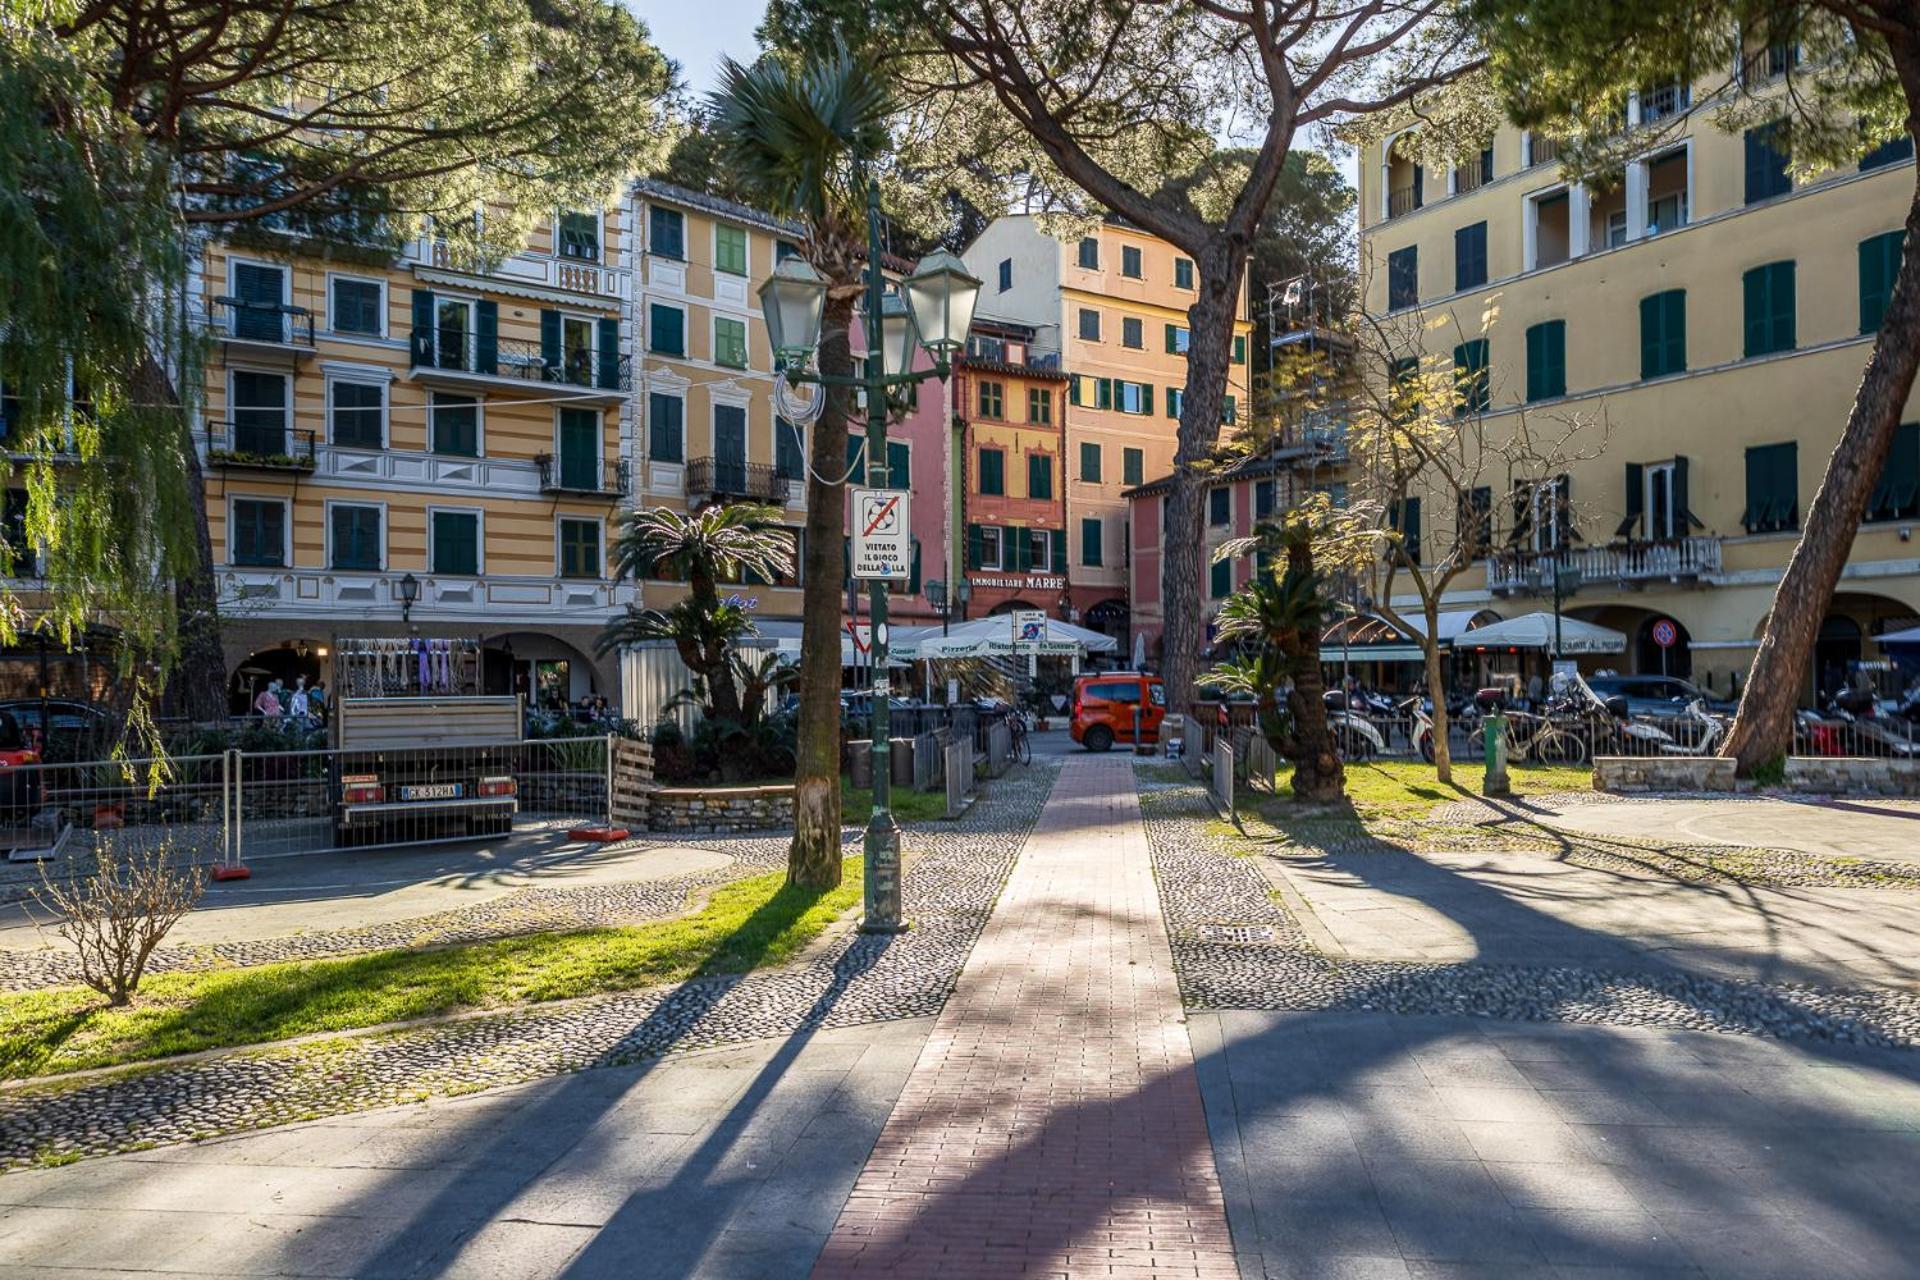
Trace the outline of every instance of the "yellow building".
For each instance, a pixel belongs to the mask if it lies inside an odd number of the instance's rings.
[[[1398,136],[1364,150],[1360,162],[1362,304],[1373,320],[1454,369],[1483,395],[1489,430],[1510,430],[1522,417],[1581,424],[1571,451],[1599,455],[1572,463],[1558,486],[1565,500],[1512,501],[1513,482],[1538,495],[1553,477],[1495,477],[1471,499],[1494,512],[1493,551],[1449,593],[1450,607],[1492,606],[1508,617],[1550,607],[1551,563],[1564,561],[1580,575],[1567,612],[1626,633],[1627,652],[1602,662],[1629,671],[1690,674],[1724,693],[1745,675],[1776,584],[1849,408],[1889,291],[1914,178],[1911,146],[1885,148],[1857,166],[1795,179],[1766,127],[1729,135],[1698,114],[1633,161],[1619,189],[1601,192],[1562,180],[1551,140],[1504,128],[1485,154],[1446,173],[1421,169]],[[1920,516],[1920,427],[1905,425],[1822,632],[1814,676],[1826,688],[1849,659],[1878,657],[1874,636],[1920,622],[1920,563],[1909,537]],[[1625,127],[1639,128],[1683,112],[1693,91],[1671,84],[1633,97]],[[1452,539],[1454,498],[1427,497],[1422,538]],[[1778,71],[1791,51],[1769,50],[1749,63],[1749,75]],[[1656,643],[1662,618],[1676,624],[1671,648]]]
[[[1084,624],[1129,641],[1127,489],[1171,473],[1176,452],[1180,398],[1186,379],[1188,311],[1198,296],[1195,265],[1164,240],[1114,220],[1069,243],[1046,234],[1032,215],[998,218],[963,255],[970,271],[983,280],[980,313],[1031,325],[1037,346],[1059,349],[1062,365],[1071,375],[1066,416],[1065,490],[1070,612]],[[1249,323],[1243,284],[1229,375],[1227,414],[1231,422],[1249,409]]]
[[[408,243],[396,257],[321,250],[264,236],[205,245],[195,284],[212,335],[199,440],[236,710],[270,677],[332,678],[329,655],[341,636],[420,634],[477,638],[487,651],[486,680],[495,691],[522,690],[543,703],[616,691],[613,666],[591,657],[597,629],[635,594],[607,577],[609,522],[630,487],[624,439],[632,381],[624,331],[633,275],[624,207],[560,213],[536,226],[525,247],[488,273],[469,270],[432,239]]]
[[[780,258],[795,251],[801,229],[750,208],[652,179],[634,183],[629,214],[640,234],[633,306],[634,360],[640,429],[634,435],[636,502],[682,510],[718,501],[752,500],[782,507],[798,548],[805,517],[805,429],[776,417],[771,396],[775,370],[756,292]],[[797,575],[778,584],[741,583],[736,600],[760,619],[797,620],[803,611]],[[685,590],[672,582],[650,581],[643,585],[648,606],[668,608]]]

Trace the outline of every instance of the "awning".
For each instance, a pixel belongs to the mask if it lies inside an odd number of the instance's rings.
[[[1338,620],[1324,631],[1321,643],[1323,660],[1330,660],[1333,654],[1345,654],[1355,661],[1420,661],[1424,659],[1423,647],[1417,642],[1424,631],[1424,616],[1415,612],[1403,613],[1411,635],[1378,614],[1355,614]],[[1460,643],[1460,638],[1480,625],[1498,621],[1498,614],[1484,608],[1442,611],[1438,616],[1438,636],[1443,650]]]
[[[1554,650],[1557,621],[1550,612],[1536,612],[1474,629],[1456,641],[1455,648],[1460,651],[1519,649]],[[1628,639],[1622,632],[1563,615],[1559,620],[1560,652],[1568,654],[1605,654],[1624,653]]]
[[[1336,643],[1331,645],[1323,644],[1320,655],[1322,663],[1353,662],[1424,662],[1424,651],[1419,645],[1402,643],[1386,644],[1365,644],[1343,645]]]

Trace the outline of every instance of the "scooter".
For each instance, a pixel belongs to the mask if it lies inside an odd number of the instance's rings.
[[[1342,758],[1349,760],[1366,760],[1386,752],[1386,742],[1379,729],[1365,716],[1351,709],[1342,690],[1328,690],[1324,696],[1330,728],[1338,740]]]

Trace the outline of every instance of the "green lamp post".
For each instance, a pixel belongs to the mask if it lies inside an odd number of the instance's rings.
[[[806,368],[819,342],[828,284],[812,266],[795,254],[782,261],[758,292],[773,351],[784,362],[789,382],[860,388],[866,396],[868,487],[906,489],[908,477],[888,474],[886,437],[889,390],[949,376],[953,356],[963,349],[981,285],[954,254],[939,250],[923,259],[894,292],[888,289],[883,272],[878,184],[867,183],[868,247],[864,304],[865,352],[862,373],[853,377],[828,376]],[[886,578],[868,580],[874,668],[872,730],[873,806],[863,839],[865,912],[859,928],[866,932],[891,933],[904,929],[900,875],[900,829],[891,809],[890,684],[886,669],[889,646]],[[925,348],[934,361],[932,369],[913,370],[915,347]]]

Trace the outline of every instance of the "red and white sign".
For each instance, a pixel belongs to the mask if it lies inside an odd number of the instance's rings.
[[[863,623],[857,623],[849,621],[846,626],[851,638],[856,652],[862,654],[870,652],[872,643],[871,636],[872,628],[871,624]]]
[[[900,490],[857,489],[853,491],[852,577],[862,580],[875,579],[905,581],[911,579],[911,542],[908,493]]]
[[[1672,621],[1664,618],[1655,622],[1651,629],[1651,636],[1656,645],[1662,648],[1668,648],[1675,644],[1678,638],[1677,625]]]

